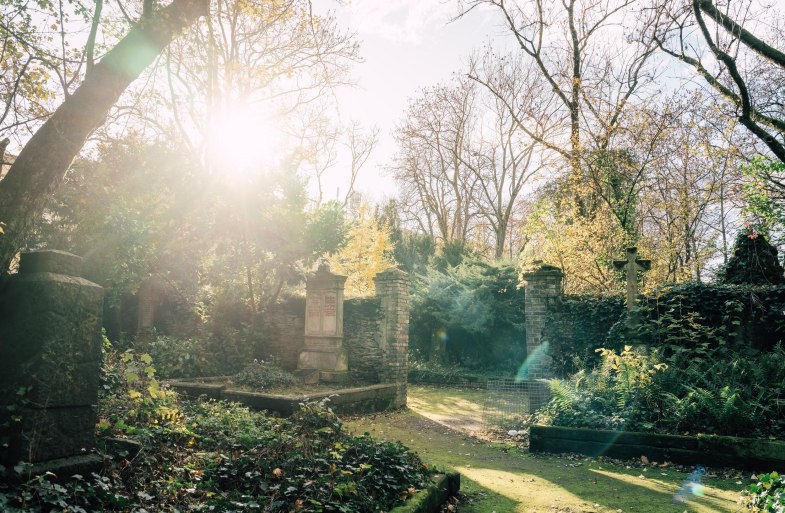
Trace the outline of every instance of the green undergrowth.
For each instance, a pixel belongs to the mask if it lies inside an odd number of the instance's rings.
[[[580,371],[565,381],[551,381],[552,398],[547,408],[539,412],[540,422],[559,426],[653,432],[664,434],[709,434],[772,439],[785,437],[785,407],[779,399],[785,391],[785,349],[779,345],[769,351],[763,352],[752,349],[739,353],[718,349],[698,348],[669,355],[660,350],[646,351],[627,346],[619,353],[606,349],[599,350],[602,360],[597,367]]]
[[[274,418],[231,403],[211,401],[180,402],[176,395],[158,383],[148,355],[108,353],[105,377],[106,388],[101,400],[99,435],[131,438],[141,442],[144,449],[135,457],[126,453],[106,455],[104,469],[92,475],[58,476],[47,474],[18,485],[0,484],[0,510],[6,512],[66,512],[121,511],[125,512],[190,511],[338,512],[361,513],[388,511],[427,484],[429,471],[418,457],[397,441],[379,442],[370,437],[349,435],[339,419],[324,403],[307,403],[289,419]],[[11,472],[25,472],[24,466],[19,466]]]
[[[277,365],[270,363],[255,360],[242,369],[233,377],[233,381],[242,386],[261,391],[278,387],[287,387],[296,385],[300,382],[294,375],[286,371]]]
[[[486,370],[467,369],[454,365],[445,365],[427,362],[414,358],[409,361],[408,376],[408,382],[414,384],[458,386],[477,386],[484,387],[487,381],[493,379],[512,378],[513,374]]]

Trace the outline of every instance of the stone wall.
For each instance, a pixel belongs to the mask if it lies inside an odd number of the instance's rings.
[[[353,379],[371,383],[381,383],[381,369],[384,364],[384,353],[380,345],[380,335],[383,323],[382,318],[381,301],[376,298],[355,298],[344,301],[344,345],[349,353],[349,368]]]
[[[382,383],[388,376],[383,369],[387,362],[382,341],[387,339],[382,299],[378,297],[349,299],[344,301],[344,345],[348,351],[350,373],[353,380],[369,383]],[[260,328],[264,336],[264,341],[259,350],[257,358],[266,360],[272,355],[284,369],[294,371],[297,367],[299,353],[304,349],[305,299],[301,297],[292,297],[274,306],[266,313]],[[408,308],[405,333],[408,341]],[[397,309],[393,314],[399,322]],[[401,364],[399,356],[396,365]],[[408,298],[408,285],[405,293]],[[400,371],[393,374],[398,377]]]
[[[257,356],[261,359],[266,360],[272,355],[283,368],[292,371],[297,368],[299,354],[304,347],[305,311],[305,297],[292,297],[272,306],[264,316],[260,329],[264,335],[264,341]]]

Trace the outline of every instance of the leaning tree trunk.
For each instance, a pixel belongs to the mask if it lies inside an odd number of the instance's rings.
[[[26,237],[32,225],[43,211],[47,200],[60,185],[67,170],[91,133],[104,122],[109,111],[125,90],[173,39],[200,17],[208,14],[210,0],[174,0],[171,4],[151,16],[143,18],[91,71],[71,96],[67,98],[26,144],[11,167],[6,177],[0,181],[0,221],[5,223],[5,234],[0,236],[0,275],[7,272],[15,253],[24,246]]]

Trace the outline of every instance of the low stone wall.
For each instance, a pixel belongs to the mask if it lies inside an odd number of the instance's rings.
[[[448,498],[457,494],[460,488],[460,474],[456,473],[449,474],[437,474],[433,476],[432,483],[416,493],[402,505],[396,507],[389,512],[391,513],[437,513],[441,511]]]
[[[257,411],[265,410],[275,412],[287,416],[298,410],[300,403],[319,401],[326,398],[330,399],[327,405],[335,412],[343,414],[374,413],[394,409],[397,389],[395,384],[385,384],[315,393],[314,394],[289,396],[246,391],[234,389],[225,384],[215,383],[204,383],[185,381],[173,381],[168,383],[175,391],[191,399],[195,399],[201,396],[206,396],[212,399],[237,402]]]
[[[631,432],[623,432],[535,425],[530,428],[530,452],[575,453],[591,456],[605,456],[623,459],[638,459],[644,455],[651,461],[663,462],[668,461],[692,465],[696,464],[740,468],[758,471],[768,471],[779,468],[785,468],[785,442],[712,435],[686,436]]]

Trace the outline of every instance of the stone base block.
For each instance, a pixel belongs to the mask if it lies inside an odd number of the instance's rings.
[[[319,373],[321,382],[329,383],[344,384],[349,382],[350,375],[348,371],[342,371],[338,372],[334,371],[320,371]]]
[[[348,355],[347,350],[343,349],[336,352],[310,351],[305,351],[300,353],[298,361],[298,369],[313,369],[323,371],[348,371]]]
[[[25,482],[36,476],[42,475],[48,473],[54,474],[55,481],[66,481],[76,474],[89,477],[91,473],[100,471],[103,466],[103,460],[98,454],[86,454],[82,455],[43,461],[36,463],[24,463],[21,467],[15,466],[21,472],[9,472],[9,479],[13,482]]]
[[[297,369],[292,373],[304,384],[315,384],[319,383],[320,377],[320,371],[313,369]]]
[[[22,409],[17,412],[21,420],[13,424],[8,451],[0,457],[7,463],[14,463],[21,460],[33,463],[86,454],[95,447],[95,438],[96,412],[93,406],[68,407],[41,409]]]
[[[304,338],[304,346],[306,351],[337,352],[343,349],[343,336],[318,336],[306,335]]]

